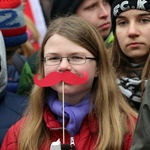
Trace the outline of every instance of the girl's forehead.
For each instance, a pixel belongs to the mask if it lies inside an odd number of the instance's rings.
[[[146,11],[142,10],[134,9],[130,9],[130,10],[123,12],[122,13],[118,15],[118,18],[122,16],[131,16],[129,17],[134,16],[141,16],[150,15],[150,13]]]
[[[87,49],[72,41],[65,37],[58,34],[54,34],[56,35],[51,36],[47,41],[45,44],[44,49],[44,51],[51,52],[80,52],[87,51],[85,52],[89,51]]]

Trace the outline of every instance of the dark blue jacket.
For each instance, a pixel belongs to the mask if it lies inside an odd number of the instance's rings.
[[[2,142],[5,135],[8,129],[12,125],[18,120],[21,118],[27,103],[27,100],[24,98],[14,93],[9,93],[11,92],[6,91],[7,79],[7,73],[6,56],[6,52],[4,42],[1,31],[0,34],[0,148],[2,143]]]
[[[5,89],[4,91],[0,93],[0,146],[1,146],[3,139],[9,127],[15,123],[15,122],[21,118],[27,104],[27,99],[26,99],[19,95],[13,93],[7,92]]]

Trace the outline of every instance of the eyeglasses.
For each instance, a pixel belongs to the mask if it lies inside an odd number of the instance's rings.
[[[58,65],[61,63],[63,58],[66,58],[67,59],[69,64],[78,65],[85,64],[87,59],[96,60],[96,58],[88,57],[87,57],[83,55],[74,55],[66,57],[53,56],[49,56],[43,57],[45,58],[41,60],[45,62],[45,65],[49,66]]]

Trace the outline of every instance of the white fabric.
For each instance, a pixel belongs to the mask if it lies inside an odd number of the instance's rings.
[[[1,65],[0,76],[0,93],[5,89],[7,82],[7,73],[6,58],[6,51],[3,38],[1,31],[0,32],[0,61]]]
[[[142,82],[137,76],[135,77],[131,78],[133,79],[125,77],[121,77],[119,80],[118,77],[116,81],[119,87],[119,88],[123,95],[125,95],[125,96],[133,101],[141,103],[142,98],[141,97],[142,93],[141,92],[141,82]],[[147,81],[146,79],[145,82],[145,86],[147,82]]]
[[[42,42],[47,29],[43,13],[39,0],[29,0],[30,6],[31,6],[32,14],[34,18],[35,23],[38,31],[39,31],[41,38],[40,36],[40,41],[39,41],[41,45]]]

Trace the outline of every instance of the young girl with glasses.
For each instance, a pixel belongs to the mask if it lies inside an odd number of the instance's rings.
[[[30,101],[24,118],[11,127],[5,137],[1,150],[8,149],[31,150],[49,150],[53,142],[60,140],[63,150],[63,145],[68,144],[70,149],[83,150],[104,150],[108,149],[115,150],[129,150],[135,125],[137,114],[125,101],[116,83],[116,78],[112,67],[106,52],[103,39],[95,27],[79,17],[72,16],[68,17],[59,18],[51,22],[46,34],[40,51],[39,52],[39,67],[38,74],[34,77],[35,85],[30,96]],[[63,113],[63,108],[64,110],[64,116]]]

